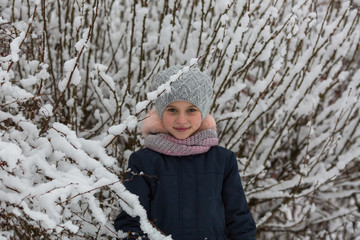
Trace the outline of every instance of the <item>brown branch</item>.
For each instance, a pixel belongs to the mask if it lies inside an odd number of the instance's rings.
[[[123,181],[124,180],[120,180],[107,184],[103,185],[92,189],[81,193],[79,193],[66,200],[59,203],[58,203],[59,205],[63,203],[67,203],[73,199],[77,197],[85,194],[90,193],[99,189],[110,186]]]
[[[88,34],[85,42],[77,56],[76,61],[73,68],[71,72],[67,83],[65,89],[61,92],[60,96],[56,102],[54,107],[52,111],[54,114],[63,98],[66,91],[70,85],[72,78],[73,75],[79,63],[81,57],[91,37],[95,23],[95,21],[98,15],[98,7],[99,1],[97,0],[96,3],[97,3],[96,10],[95,14],[92,21],[92,24],[89,28]],[[40,130],[40,135],[46,131],[48,127],[49,122],[51,118],[52,117],[48,117],[41,131]]]
[[[29,24],[24,37],[19,46],[19,49],[21,49],[21,48],[24,43],[26,39],[29,34],[33,21],[36,15],[37,5],[35,5],[32,17]],[[7,72],[9,72],[14,62],[12,59],[8,67]]]

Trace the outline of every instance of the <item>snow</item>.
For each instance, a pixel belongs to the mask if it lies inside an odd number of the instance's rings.
[[[17,145],[10,143],[0,142],[0,158],[2,159],[2,163],[6,163],[9,168],[9,170],[13,170],[15,168],[18,161],[21,156],[21,150]]]
[[[75,45],[76,50],[80,52],[82,49],[86,47],[86,41],[87,43],[86,39],[80,39]]]
[[[74,27],[77,28],[81,27],[82,23],[83,25],[84,17],[82,16],[78,16],[74,18]]]
[[[360,110],[358,47],[360,36],[357,6],[360,1],[343,1],[328,8],[327,4],[304,0],[298,1],[265,1],[255,0],[248,6],[249,1],[184,1],[180,3],[159,1],[138,2],[105,0],[97,7],[85,2],[69,6],[48,1],[45,7],[48,28],[44,31],[39,0],[29,2],[0,0],[2,14],[0,21],[4,46],[0,52],[0,206],[14,224],[9,227],[7,219],[0,219],[0,239],[18,238],[16,231],[26,228],[44,232],[44,238],[55,239],[60,236],[66,239],[103,239],[116,238],[112,221],[121,210],[140,217],[141,229],[152,239],[172,239],[163,235],[148,221],[145,209],[140,204],[137,197],[127,191],[120,180],[124,174],[131,153],[142,147],[143,140],[140,136],[141,122],[156,100],[162,94],[171,92],[171,84],[192,67],[199,67],[209,74],[213,82],[215,100],[211,112],[217,122],[220,144],[236,153],[247,199],[253,203],[251,209],[260,230],[259,238],[284,240],[284,232],[288,238],[309,239],[301,236],[313,236],[320,239],[333,239],[357,238],[360,233],[358,221],[359,180],[360,138],[358,114]],[[151,80],[158,71],[175,64],[185,66],[159,88],[150,92]],[[39,6],[35,18],[26,13],[34,11],[35,3]],[[71,10],[71,19],[64,15]],[[118,237],[128,234],[119,232]],[[30,23],[30,31],[25,38]]]
[[[141,20],[149,13],[149,9],[145,7],[140,7],[142,8],[137,8],[136,13],[139,19]]]
[[[126,124],[118,124],[120,125],[113,126],[109,128],[109,133],[113,135],[118,135],[122,134],[125,130],[127,126]]]
[[[52,105],[48,104],[47,104],[43,106],[42,106],[39,111],[40,113],[41,114],[47,117],[52,116],[53,114],[52,109],[53,111],[53,109]]]
[[[104,80],[109,87],[110,89],[114,90],[115,88],[115,83],[112,77],[103,72],[99,72],[99,76],[103,79],[101,80]]]
[[[20,45],[25,38],[25,32],[21,32],[19,36],[12,41],[10,45],[11,51],[11,55],[13,63],[14,62],[18,62],[19,60]]]
[[[77,59],[76,57],[66,61],[64,64],[64,70],[66,73],[66,77],[61,80],[58,85],[60,91],[64,91],[66,88],[68,84],[68,82],[71,82],[75,86],[79,84],[81,79],[80,73],[77,66]]]
[[[76,233],[78,232],[79,228],[79,226],[75,225],[70,221],[66,221],[68,222],[65,222],[63,226],[71,231],[71,232]]]
[[[0,24],[7,23],[7,20],[3,19],[0,15]]]
[[[193,58],[191,59],[190,60],[190,64],[189,62],[190,66],[196,65],[198,61],[198,58]],[[185,72],[185,69],[184,70]]]
[[[125,130],[125,129],[132,130],[136,127],[138,122],[136,117],[131,115],[127,117],[127,118],[124,122],[124,123],[117,125],[115,125],[109,128],[109,133],[113,135],[118,135],[122,134]]]
[[[20,81],[21,85],[25,88],[32,86],[35,84],[39,83],[39,79],[40,80],[38,77],[34,76],[31,76],[31,75],[27,78],[21,79]]]
[[[41,221],[42,224],[47,228],[55,228],[56,226],[56,222],[51,219],[50,219],[48,215],[38,211],[32,211],[24,201],[21,205],[21,207],[24,209],[24,213],[29,216],[29,217],[35,221]]]

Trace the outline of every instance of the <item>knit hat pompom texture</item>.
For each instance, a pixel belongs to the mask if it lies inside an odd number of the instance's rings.
[[[155,104],[155,108],[161,119],[163,114],[164,109],[170,104],[176,101],[186,101],[191,103],[199,109],[201,113],[203,119],[208,115],[210,108],[212,98],[213,94],[212,83],[210,77],[204,73],[197,68],[193,67],[186,71],[177,79],[171,84],[171,92],[167,93],[163,93],[156,99]],[[156,74],[153,81],[152,87],[152,91],[156,90],[160,86],[168,81],[169,81],[170,77],[178,73],[183,67],[179,66],[172,66]]]

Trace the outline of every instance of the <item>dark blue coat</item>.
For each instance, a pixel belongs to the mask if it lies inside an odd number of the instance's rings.
[[[221,147],[217,146],[211,148],[208,152],[201,154],[177,157],[161,154],[146,148],[132,154],[129,160],[129,168],[136,173],[142,172],[148,176],[127,174],[126,178],[133,178],[124,183],[129,191],[139,196],[140,202],[146,210],[150,220],[164,233],[170,235],[176,240],[221,240],[225,239],[238,240],[244,240],[255,239],[256,226],[248,206],[242,186],[234,153]],[[142,234],[137,220],[123,212],[115,219],[115,230],[130,231]]]

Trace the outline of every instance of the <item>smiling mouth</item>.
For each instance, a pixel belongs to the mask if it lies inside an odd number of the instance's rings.
[[[184,132],[188,130],[190,128],[174,128],[176,131],[180,132]]]

